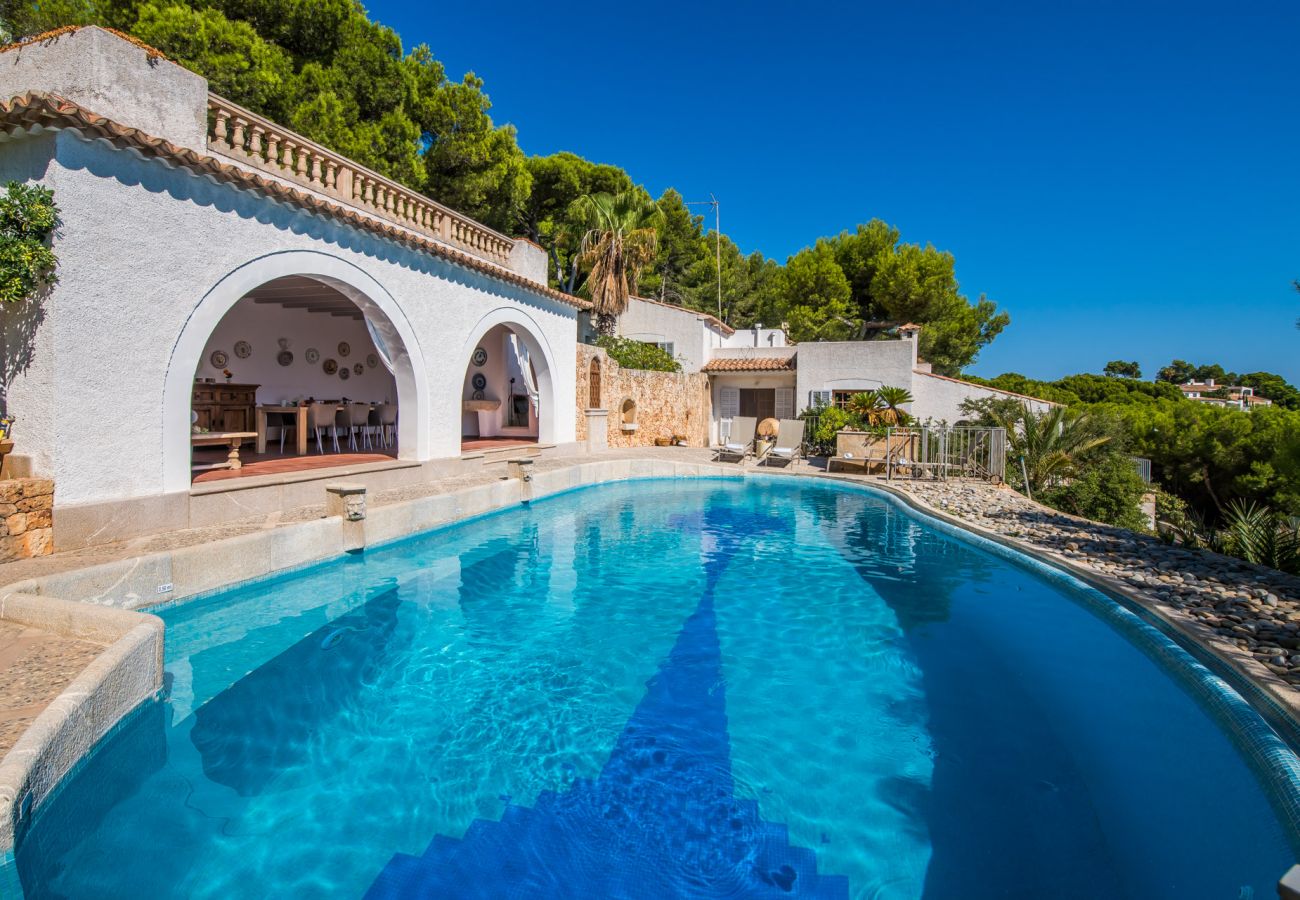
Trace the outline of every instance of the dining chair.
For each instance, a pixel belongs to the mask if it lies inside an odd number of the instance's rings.
[[[332,438],[334,452],[339,452],[338,438],[337,411],[335,405],[317,402],[312,404],[309,410],[309,426],[315,434],[319,454],[324,452],[321,434],[326,433]]]
[[[270,415],[274,415],[278,423],[280,454],[283,455],[284,451],[285,439],[286,433],[292,431],[296,433],[297,423],[297,416],[293,413],[275,413]]]
[[[396,431],[398,408],[396,404],[386,402],[377,406],[377,410],[380,428],[381,439],[386,447],[396,446]]]
[[[348,418],[348,437],[350,449],[355,451],[359,449],[357,438],[358,431],[360,433],[362,447],[370,447],[369,428],[370,404],[359,402],[349,403],[346,410]]]

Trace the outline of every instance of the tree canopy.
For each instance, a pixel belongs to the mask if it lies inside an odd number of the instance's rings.
[[[629,276],[641,291],[660,300],[719,315],[734,327],[788,324],[795,340],[867,340],[909,321],[922,325],[919,350],[939,374],[959,374],[1006,326],[1010,318],[985,296],[970,300],[960,291],[952,255],[927,244],[903,242],[899,230],[875,218],[835,236],[817,239],[781,264],[758,253],[745,254],[728,236],[713,234],[677,190],[667,189],[656,201],[619,166],[592,162],[568,151],[526,157],[512,126],[495,122],[485,83],[471,72],[453,78],[426,44],[405,49],[397,32],[372,20],[356,0],[0,0],[0,18],[10,38],[30,36],[68,24],[101,24],[127,32],[207,78],[213,91],[509,235],[527,236],[548,251],[554,285],[569,292],[590,294],[590,267],[578,264],[589,223],[574,218],[580,197],[636,195],[656,207],[654,255]]]

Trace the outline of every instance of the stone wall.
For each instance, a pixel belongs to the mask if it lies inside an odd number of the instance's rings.
[[[54,482],[46,479],[22,478],[0,481],[0,562],[45,555],[52,553],[52,513],[54,498]]]
[[[589,375],[592,358],[599,359],[601,375],[600,408],[608,409],[608,442],[611,447],[651,446],[655,439],[681,435],[686,437],[688,446],[708,446],[712,410],[708,376],[701,373],[674,373],[623,368],[610,358],[605,350],[580,343],[577,349],[577,441],[586,441],[586,423],[584,411],[590,406]],[[622,429],[624,403],[629,400],[635,404],[636,431],[627,432]]]

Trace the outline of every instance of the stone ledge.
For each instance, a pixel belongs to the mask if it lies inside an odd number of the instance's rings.
[[[105,643],[105,648],[36,718],[0,762],[0,859],[12,854],[16,840],[31,817],[80,759],[128,713],[157,696],[162,687],[164,624],[155,616],[53,598],[10,594],[0,599],[0,617],[60,634]]]

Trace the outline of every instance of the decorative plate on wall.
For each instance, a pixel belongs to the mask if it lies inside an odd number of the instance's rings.
[[[481,373],[475,373],[472,379],[472,384],[475,390],[484,390],[487,383],[486,377]]]
[[[241,359],[246,359],[251,356],[252,350],[251,344],[243,339],[234,343],[234,352],[237,357]]]
[[[325,360],[323,364],[323,371],[328,375],[333,375],[338,369],[338,364],[334,359],[330,358]]]
[[[377,355],[373,353],[367,355],[365,364],[371,368],[374,368],[378,366],[379,362]]]
[[[277,340],[278,345],[281,350],[288,350],[290,345],[290,341],[287,337],[282,337]]]
[[[353,373],[358,376],[362,375],[366,369],[362,363],[356,363],[353,367]]]
[[[308,348],[305,353],[305,360],[310,365],[315,365],[319,360],[319,351],[315,348]]]
[[[349,368],[344,367],[340,369],[338,373],[341,380],[348,380],[350,373]]]
[[[472,356],[472,362],[477,367],[482,367],[486,362],[488,358],[487,351],[481,346],[476,348]]]
[[[224,369],[230,359],[228,355],[225,351],[217,350],[210,355],[209,361],[214,368],[220,369]]]
[[[350,353],[350,345],[346,342],[340,342],[337,347],[338,354],[342,357],[347,357]]]
[[[485,399],[484,391],[478,390],[473,392],[471,399],[476,400],[481,400]]]
[[[282,367],[286,367],[292,364],[294,357],[293,352],[286,350],[281,350],[277,356],[277,361]]]

